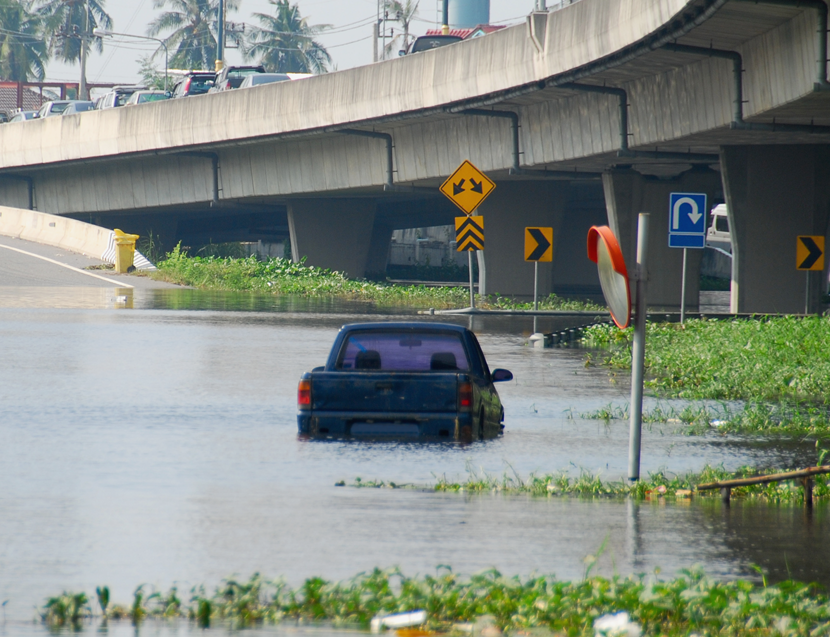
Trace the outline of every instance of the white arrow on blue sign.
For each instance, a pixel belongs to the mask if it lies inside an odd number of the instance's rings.
[[[703,249],[705,245],[707,210],[707,196],[703,193],[671,193],[670,197],[669,218],[669,247],[676,248],[688,248]]]

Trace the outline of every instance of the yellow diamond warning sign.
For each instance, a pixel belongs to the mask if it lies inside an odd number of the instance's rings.
[[[472,214],[476,209],[492,192],[497,185],[469,161],[465,160],[441,187],[440,191],[468,215]]]

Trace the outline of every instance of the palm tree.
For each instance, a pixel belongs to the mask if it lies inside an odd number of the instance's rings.
[[[0,0],[0,79],[23,82],[33,79],[42,80],[45,74],[45,67],[48,57],[47,44],[44,42],[41,17],[31,11],[31,3],[27,0]]]
[[[61,61],[73,64],[81,59],[82,33],[90,34],[94,28],[112,29],[112,20],[104,8],[106,0],[35,0],[38,14],[42,17],[51,55]],[[98,53],[104,49],[100,38],[90,38]]]
[[[164,32],[173,31],[164,40],[171,52],[170,65],[175,68],[198,69],[213,69],[217,50],[217,37],[215,33],[215,26],[218,21],[219,0],[154,0],[154,8],[158,9],[169,6],[171,10],[161,14],[148,26],[147,35],[155,37]],[[238,9],[238,0],[224,0],[227,12]]]
[[[403,34],[395,35],[384,48],[384,58],[388,57],[396,50],[407,50],[410,42],[410,38],[414,39],[414,36],[410,36],[410,30],[411,24],[417,15],[420,0],[385,0],[384,5],[384,9],[388,14],[390,19],[400,24],[403,30]],[[402,38],[402,47],[398,44]]]
[[[259,13],[253,15],[259,22],[262,27],[253,27],[245,53],[247,59],[258,58],[261,64],[276,72],[315,73],[326,73],[332,61],[331,57],[323,45],[315,41],[315,37],[330,27],[330,25],[309,25],[306,18],[302,18],[297,5],[291,5],[289,0],[267,0],[275,9],[274,15]]]

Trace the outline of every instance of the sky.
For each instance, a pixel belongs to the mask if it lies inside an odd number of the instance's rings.
[[[301,16],[309,18],[309,24],[329,24],[333,27],[318,39],[332,54],[335,67],[341,70],[372,63],[372,27],[377,15],[378,0],[298,0]],[[139,58],[155,51],[158,45],[152,42],[120,37],[112,37],[105,40],[103,54],[93,51],[88,61],[87,78],[89,83],[100,82],[134,83],[139,79]],[[147,24],[162,10],[153,8],[154,0],[109,0],[105,5],[114,22],[112,31],[137,35],[146,35]],[[536,4],[535,0],[491,0],[491,24],[514,24],[523,20]],[[417,36],[436,26],[439,16],[440,0],[421,0],[417,18],[414,22],[413,31]],[[227,22],[257,24],[250,16],[254,13],[267,13],[271,7],[266,0],[240,0],[240,10],[227,15]],[[78,82],[80,67],[51,62],[47,68],[47,80]],[[241,63],[241,58],[236,50],[227,50],[226,61],[230,64]],[[163,60],[159,57],[159,68],[163,67]]]

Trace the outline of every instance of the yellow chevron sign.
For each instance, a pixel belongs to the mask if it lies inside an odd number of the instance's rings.
[[[824,253],[825,247],[825,236],[797,236],[796,261],[797,269],[804,271],[822,271],[824,268],[825,257]]]
[[[484,249],[484,218],[480,216],[455,217],[457,251],[461,252],[466,251],[476,251]]]

